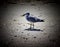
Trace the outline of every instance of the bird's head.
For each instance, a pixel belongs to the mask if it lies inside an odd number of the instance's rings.
[[[30,15],[30,13],[26,13],[21,16]]]

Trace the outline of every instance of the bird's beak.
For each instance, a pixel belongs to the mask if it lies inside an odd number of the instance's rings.
[[[26,15],[24,14],[22,15],[20,16],[22,17]]]
[[[21,15],[24,16],[25,16],[25,14]]]

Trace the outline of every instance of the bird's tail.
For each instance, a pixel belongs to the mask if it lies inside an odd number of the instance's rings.
[[[44,20],[38,19],[38,22],[44,22]]]

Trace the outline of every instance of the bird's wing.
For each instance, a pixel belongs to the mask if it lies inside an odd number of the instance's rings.
[[[37,17],[34,17],[36,21],[39,20]]]
[[[36,21],[38,18],[34,17]]]
[[[35,21],[41,20],[37,18],[38,17],[32,17],[36,20]]]
[[[38,22],[42,20],[40,19],[36,17],[35,16],[35,20]]]
[[[30,17],[31,20],[35,22],[43,22],[45,21],[36,17]]]

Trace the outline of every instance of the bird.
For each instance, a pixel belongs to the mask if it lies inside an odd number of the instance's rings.
[[[33,29],[34,29],[34,23],[39,22],[43,22],[45,21],[36,17],[32,17],[30,13],[28,12],[24,14],[21,16],[25,16],[26,20],[30,22],[31,24],[30,25],[30,29]],[[33,27],[33,28],[32,28],[32,27]]]

